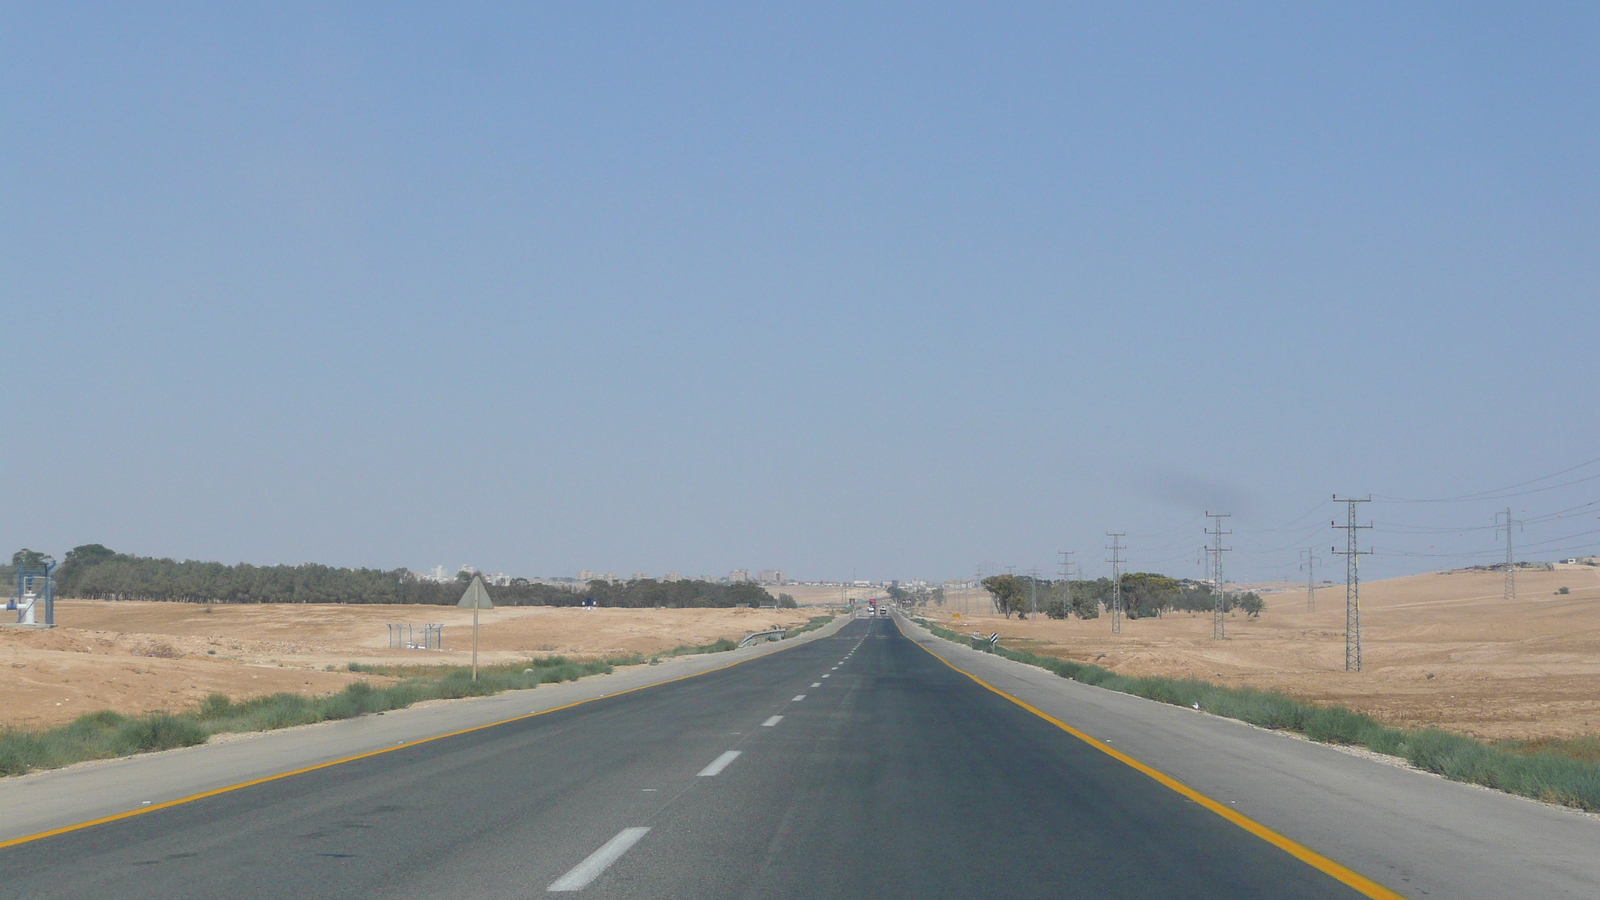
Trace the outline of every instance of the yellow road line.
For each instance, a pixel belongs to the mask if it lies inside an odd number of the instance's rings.
[[[422,744],[529,719],[586,704],[714,673],[778,652],[772,651],[711,669],[562,705],[553,708],[415,740],[273,775],[247,781],[63,827],[0,842],[0,849],[18,845],[200,800],[218,795],[412,747]],[[780,645],[779,650],[790,649]]]
[[[1180,781],[1075,728],[1016,697],[989,684],[971,673],[960,668],[920,642],[913,640],[915,644],[955,671],[1122,763],[1136,770],[1257,837],[1358,891],[1373,900],[1408,900],[1404,896],[1281,834],[1196,790]],[[901,635],[909,638],[896,620]]]

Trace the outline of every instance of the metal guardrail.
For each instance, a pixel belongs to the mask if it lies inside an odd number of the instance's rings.
[[[774,629],[771,630],[747,634],[737,645],[740,649],[760,642],[783,640],[786,634],[786,629]]]

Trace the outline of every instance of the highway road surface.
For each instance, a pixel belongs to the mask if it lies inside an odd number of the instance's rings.
[[[861,619],[824,638],[703,675],[363,758],[0,849],[0,898],[146,898],[522,898],[563,893],[612,898],[1187,898],[1347,898],[1397,895],[1342,884],[1336,863],[1309,862],[972,680],[907,638],[891,619]]]

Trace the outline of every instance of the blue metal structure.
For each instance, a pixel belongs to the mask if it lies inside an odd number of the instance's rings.
[[[45,565],[24,565],[17,568],[13,594],[5,609],[16,612],[17,622],[41,625],[48,627],[54,627],[54,584],[52,573],[56,565],[53,561]]]

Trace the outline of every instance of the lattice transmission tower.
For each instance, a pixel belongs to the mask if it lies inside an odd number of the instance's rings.
[[[1331,528],[1347,530],[1347,550],[1341,551],[1333,547],[1331,553],[1347,556],[1346,652],[1345,671],[1362,671],[1362,664],[1359,595],[1359,575],[1358,560],[1360,555],[1370,555],[1373,551],[1359,551],[1358,546],[1358,530],[1373,528],[1371,524],[1364,526],[1357,525],[1357,503],[1370,502],[1372,498],[1340,500],[1335,494],[1333,501],[1348,503],[1347,524],[1342,526],[1331,522]]]
[[[1061,566],[1059,571],[1064,589],[1061,600],[1064,604],[1064,617],[1070,617],[1072,610],[1073,591],[1071,580],[1072,566],[1070,558],[1074,555],[1073,551],[1064,551],[1058,551],[1061,558]]]
[[[1516,600],[1516,581],[1515,577],[1516,565],[1514,557],[1512,509],[1508,507],[1504,512],[1505,522],[1504,526],[1499,525],[1500,514],[1496,514],[1497,531],[1501,526],[1505,529],[1506,543],[1506,555],[1504,589],[1504,600]]]
[[[1316,563],[1320,561],[1320,557],[1315,554],[1314,549],[1301,550],[1301,570],[1307,572],[1307,612],[1313,612],[1315,607],[1315,584],[1314,573]]]
[[[1206,530],[1206,534],[1214,536],[1214,543],[1211,548],[1214,592],[1213,625],[1213,639],[1220,640],[1225,638],[1225,621],[1226,605],[1223,587],[1222,564],[1222,553],[1232,549],[1222,547],[1222,536],[1233,532],[1221,530],[1221,519],[1232,516],[1229,514],[1212,514],[1207,511],[1206,516],[1214,520],[1215,528]]]
[[[1121,633],[1123,608],[1122,603],[1121,568],[1122,561],[1120,539],[1126,533],[1107,533],[1113,540],[1113,544],[1105,549],[1112,550],[1112,557],[1108,560],[1112,565],[1112,576],[1113,592],[1110,612],[1112,621],[1112,633]]]

